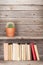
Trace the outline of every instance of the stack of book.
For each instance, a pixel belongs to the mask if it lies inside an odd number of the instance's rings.
[[[33,43],[29,43],[31,44],[27,43],[22,44],[20,43],[4,43],[4,60],[18,60],[16,61],[21,60],[40,60],[38,52],[37,45]]]

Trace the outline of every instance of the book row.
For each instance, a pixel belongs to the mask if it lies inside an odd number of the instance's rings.
[[[14,43],[4,43],[4,60],[18,60],[16,61],[21,60],[40,60],[38,51],[37,46],[37,45],[33,43],[27,44],[28,43],[24,44]]]

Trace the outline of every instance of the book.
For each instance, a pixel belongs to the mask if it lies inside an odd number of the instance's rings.
[[[22,44],[20,44],[20,52],[19,50],[20,56],[20,60],[22,60]]]
[[[35,50],[36,54],[37,60],[40,60],[38,52],[37,45],[34,45]]]
[[[20,60],[20,54],[19,49],[20,51],[19,47],[20,48],[19,44],[15,43],[13,43],[13,60]]]
[[[34,46],[34,43],[31,43],[30,45],[32,53],[33,59],[33,60],[37,60],[36,54]]]
[[[26,60],[26,49],[25,44],[22,44],[22,60]]]
[[[4,60],[8,60],[8,43],[4,43]]]
[[[26,47],[27,59],[27,60],[31,60],[31,49],[29,44],[27,44]]]
[[[8,60],[12,60],[12,43],[9,43],[8,46]]]

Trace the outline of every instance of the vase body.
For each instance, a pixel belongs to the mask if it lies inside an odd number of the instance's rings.
[[[14,37],[15,35],[15,28],[6,28],[6,35],[9,37]]]

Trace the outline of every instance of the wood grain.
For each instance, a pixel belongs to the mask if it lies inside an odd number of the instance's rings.
[[[37,40],[28,40],[29,43],[30,41],[32,42],[32,41],[38,44],[37,45],[38,45],[38,51],[39,51],[39,55],[41,60],[43,60],[43,40],[39,40],[39,38],[41,39],[42,38],[43,39],[43,0],[0,0],[0,36],[6,36],[6,32],[5,32],[5,26],[7,22],[11,21],[15,23],[15,26],[16,26],[16,32],[15,32],[16,36],[20,36],[21,39],[21,36],[27,37],[26,36],[30,38],[30,37],[34,37],[37,38]],[[36,65],[43,65],[43,63],[40,63],[40,62],[31,62],[31,61],[27,62],[26,61],[25,62],[24,61],[22,62],[17,63],[17,62],[2,62],[2,63],[0,63],[0,65],[9,65],[9,64],[12,65],[12,63],[17,65],[33,65],[33,64],[36,64]],[[3,52],[3,43],[6,42],[6,40],[5,41],[3,41],[2,42],[0,41],[0,60],[3,60],[4,57],[4,52]],[[23,42],[27,40],[25,40]],[[38,38],[37,37],[38,37]]]
[[[4,25],[2,26],[6,25],[6,23],[11,21],[12,22],[16,24],[17,25],[43,25],[43,18],[0,18],[0,26]]]
[[[43,11],[41,10],[42,11],[38,10],[40,11],[0,11],[0,18],[28,18],[33,17],[31,18],[35,17],[33,18],[42,17],[43,17]]]
[[[41,5],[39,4],[43,5],[43,0],[1,0],[0,3],[1,4],[38,4]]]
[[[8,64],[13,65],[11,64],[15,65],[13,64],[20,65],[35,65],[33,64],[38,65],[43,65],[43,62],[41,61],[19,61],[21,62],[17,61],[4,61],[6,62],[0,61],[0,65],[10,65]]]
[[[1,11],[4,10],[10,10],[8,11],[13,10],[43,10],[43,6],[42,6],[38,5],[40,6],[36,5],[38,6],[32,5],[28,6],[30,5],[0,5],[0,9]]]

